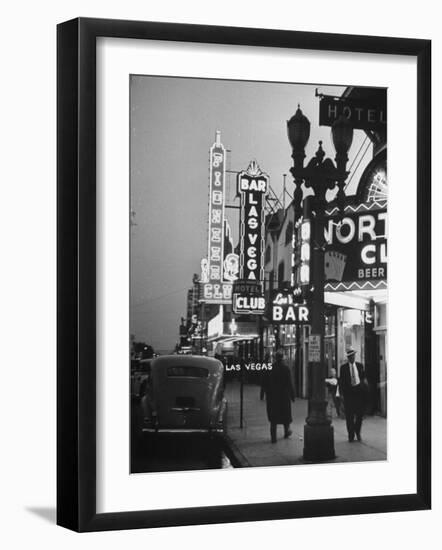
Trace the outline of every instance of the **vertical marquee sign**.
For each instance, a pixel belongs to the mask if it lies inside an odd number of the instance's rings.
[[[221,143],[220,131],[216,131],[216,139],[210,150],[209,202],[208,241],[208,252],[207,261],[204,262],[202,284],[202,301],[209,303],[231,303],[231,298],[232,284],[228,282],[223,282],[224,242],[224,215],[225,193],[225,172],[226,152],[224,147]]]
[[[220,132],[216,131],[216,140],[210,150],[209,217],[209,241],[208,248],[209,270],[209,281],[219,283],[222,281],[223,255],[224,206],[225,166],[225,150],[220,141]]]
[[[261,285],[264,280],[264,257],[265,235],[265,199],[268,191],[269,181],[269,176],[262,172],[256,161],[251,161],[247,170],[238,174],[238,193],[240,197],[240,234],[239,281],[246,283],[254,282]],[[261,296],[254,296],[253,304],[248,293],[235,293],[233,300],[233,308],[236,313],[248,313],[265,314],[265,301],[261,290]]]
[[[265,222],[264,218],[265,214],[264,209],[266,196],[268,188],[269,177],[261,171],[256,161],[252,161],[249,165],[247,171],[238,173],[238,192],[241,198],[240,215],[240,279],[248,281],[264,281],[264,230]]]
[[[292,267],[291,282],[293,288],[299,286],[304,287],[310,284],[311,240],[311,221],[303,217],[298,220],[295,226],[292,243]]]

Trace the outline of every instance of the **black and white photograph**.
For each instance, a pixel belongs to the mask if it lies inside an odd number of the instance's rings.
[[[345,550],[415,549],[440,539],[442,512],[442,433],[440,429],[442,370],[434,363],[441,332],[441,237],[442,172],[437,153],[441,150],[442,39],[435,1],[396,4],[373,0],[368,6],[344,0],[297,3],[281,0],[262,5],[251,0],[138,2],[137,0],[6,3],[2,33],[2,183],[2,420],[2,548],[23,550],[44,542],[45,550],[146,548],[191,550],[267,550],[278,544],[317,550],[325,546]]]
[[[228,80],[133,74],[129,78],[130,112],[130,357],[126,358],[130,387],[130,473],[290,466],[387,460],[388,402],[388,278],[387,89],[349,85]]]

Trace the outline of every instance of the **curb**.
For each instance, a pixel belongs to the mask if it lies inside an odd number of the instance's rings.
[[[224,451],[231,462],[234,468],[251,467],[253,466],[245,456],[240,450],[234,442],[228,435],[224,435],[223,439],[224,443]]]

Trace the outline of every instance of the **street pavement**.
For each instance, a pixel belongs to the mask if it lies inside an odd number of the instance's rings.
[[[244,384],[243,416],[243,429],[240,428],[240,383],[234,380],[227,383],[225,390],[225,395],[228,401],[228,423],[227,440],[230,447],[240,465],[244,467],[251,466],[267,466],[304,464],[303,455],[303,435],[308,402],[306,400],[297,398],[292,406],[293,423],[291,424],[292,436],[287,439],[283,439],[283,425],[278,426],[278,439],[276,444],[270,443],[270,426],[267,418],[265,401],[260,399],[260,389],[258,385]],[[337,417],[333,408],[333,421],[336,458],[328,462],[345,462],[382,461],[387,459],[387,438],[386,419],[379,416],[368,416],[364,418],[361,434],[362,441],[348,442],[345,420]]]
[[[221,437],[210,438],[206,435],[190,434],[145,434],[142,438],[133,442],[131,449],[131,473],[180,471],[187,470],[222,469],[234,468],[234,466],[228,456],[229,451]]]

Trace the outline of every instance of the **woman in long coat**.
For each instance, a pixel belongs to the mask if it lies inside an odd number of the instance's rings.
[[[294,402],[295,398],[290,372],[288,367],[283,361],[283,352],[278,350],[275,356],[275,360],[272,366],[272,370],[267,372],[263,384],[263,388],[266,398],[267,414],[270,426],[271,439],[272,443],[276,443],[277,424],[283,424],[284,428],[284,437],[288,438],[292,433],[290,429],[290,424],[292,420],[291,402]]]

